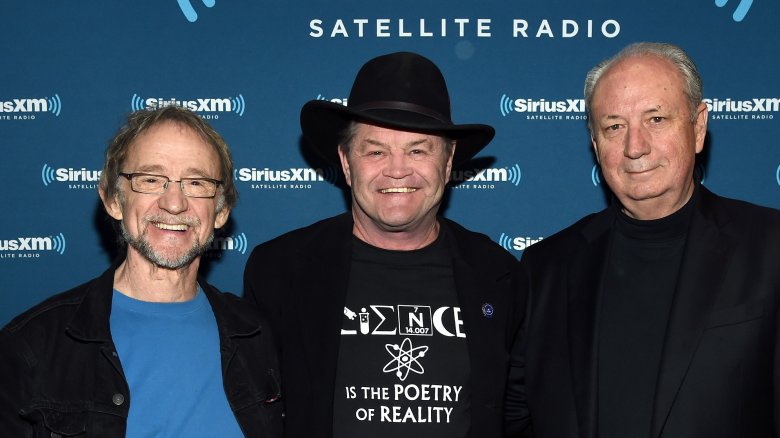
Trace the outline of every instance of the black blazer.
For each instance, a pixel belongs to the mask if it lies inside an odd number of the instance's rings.
[[[746,203],[718,197],[700,185],[700,195],[690,224],[673,304],[667,325],[655,394],[649,437],[751,437],[774,437],[780,417],[780,351],[778,344],[778,299],[780,295],[780,212]],[[612,207],[581,220],[565,230],[526,250],[521,261],[523,282],[529,293],[529,315],[522,353],[513,358],[512,380],[525,380],[534,438],[569,437],[595,438],[597,434],[597,413],[598,315],[602,276],[612,228],[618,209]],[[522,404],[527,400],[522,393],[510,394],[508,405]]]
[[[286,234],[256,247],[248,261],[245,272],[245,296],[270,315],[280,349],[286,436],[305,438],[332,436],[333,398],[341,327],[351,260],[352,214],[343,214]],[[500,437],[503,431],[503,399],[508,371],[511,346],[525,312],[524,297],[518,294],[518,261],[485,236],[469,231],[449,220],[439,219],[442,227],[447,227],[453,237],[452,253],[456,288],[464,323],[468,333],[467,342],[472,373],[471,426],[470,437]],[[491,303],[495,310],[493,318],[483,318],[481,307],[485,303]]]

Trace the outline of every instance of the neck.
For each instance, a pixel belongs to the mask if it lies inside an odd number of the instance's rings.
[[[426,224],[411,229],[397,230],[399,231],[381,229],[373,225],[366,225],[356,217],[353,212],[354,223],[353,230],[353,234],[362,241],[379,248],[390,250],[408,251],[422,248],[429,245],[435,241],[439,233],[439,222],[434,218]]]
[[[160,267],[152,263],[134,251],[130,247],[126,259],[116,270],[114,276],[114,288],[125,295],[141,301],[154,302],[181,302],[193,299],[197,291],[197,275],[199,264],[199,257],[188,265],[179,269],[175,270]]]

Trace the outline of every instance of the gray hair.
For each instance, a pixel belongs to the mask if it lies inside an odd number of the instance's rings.
[[[608,70],[616,63],[625,59],[638,56],[654,56],[669,61],[675,67],[682,77],[685,87],[685,92],[689,101],[691,112],[691,122],[695,121],[697,108],[702,101],[703,96],[701,79],[695,64],[683,49],[675,45],[667,43],[644,42],[630,44],[612,57],[601,62],[589,71],[586,77],[584,87],[584,96],[588,119],[588,127],[593,133],[592,117],[591,113],[593,94],[598,82],[604,74]]]
[[[219,158],[220,174],[218,178],[222,183],[222,187],[217,196],[217,213],[226,207],[232,208],[237,200],[238,194],[233,181],[233,161],[227,145],[222,137],[204,120],[194,112],[174,105],[155,109],[145,109],[134,112],[129,115],[125,124],[110,141],[105,154],[105,162],[100,182],[100,186],[108,200],[117,194],[122,199],[123,194],[119,188],[119,174],[126,159],[131,145],[139,136],[153,127],[166,122],[171,122],[190,129],[198,135],[213,148]]]

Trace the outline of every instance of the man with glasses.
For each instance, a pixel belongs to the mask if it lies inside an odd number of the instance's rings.
[[[233,165],[229,150],[222,137],[195,113],[172,106],[133,113],[109,145],[98,191],[108,214],[114,221],[123,242],[127,244],[126,255],[100,277],[47,300],[14,320],[0,332],[0,424],[3,436],[20,436],[181,437],[270,437],[280,435],[281,423],[277,362],[269,334],[255,310],[232,294],[224,294],[197,277],[200,258],[212,241],[215,229],[225,224],[238,195],[231,179]]]

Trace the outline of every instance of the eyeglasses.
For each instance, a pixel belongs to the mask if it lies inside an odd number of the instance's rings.
[[[161,175],[142,173],[120,173],[118,174],[128,179],[131,184],[131,188],[134,192],[148,194],[163,194],[166,190],[170,182],[179,183],[183,194],[188,197],[199,198],[212,198],[216,195],[217,187],[222,184],[222,181],[209,178],[183,178],[177,181]]]

